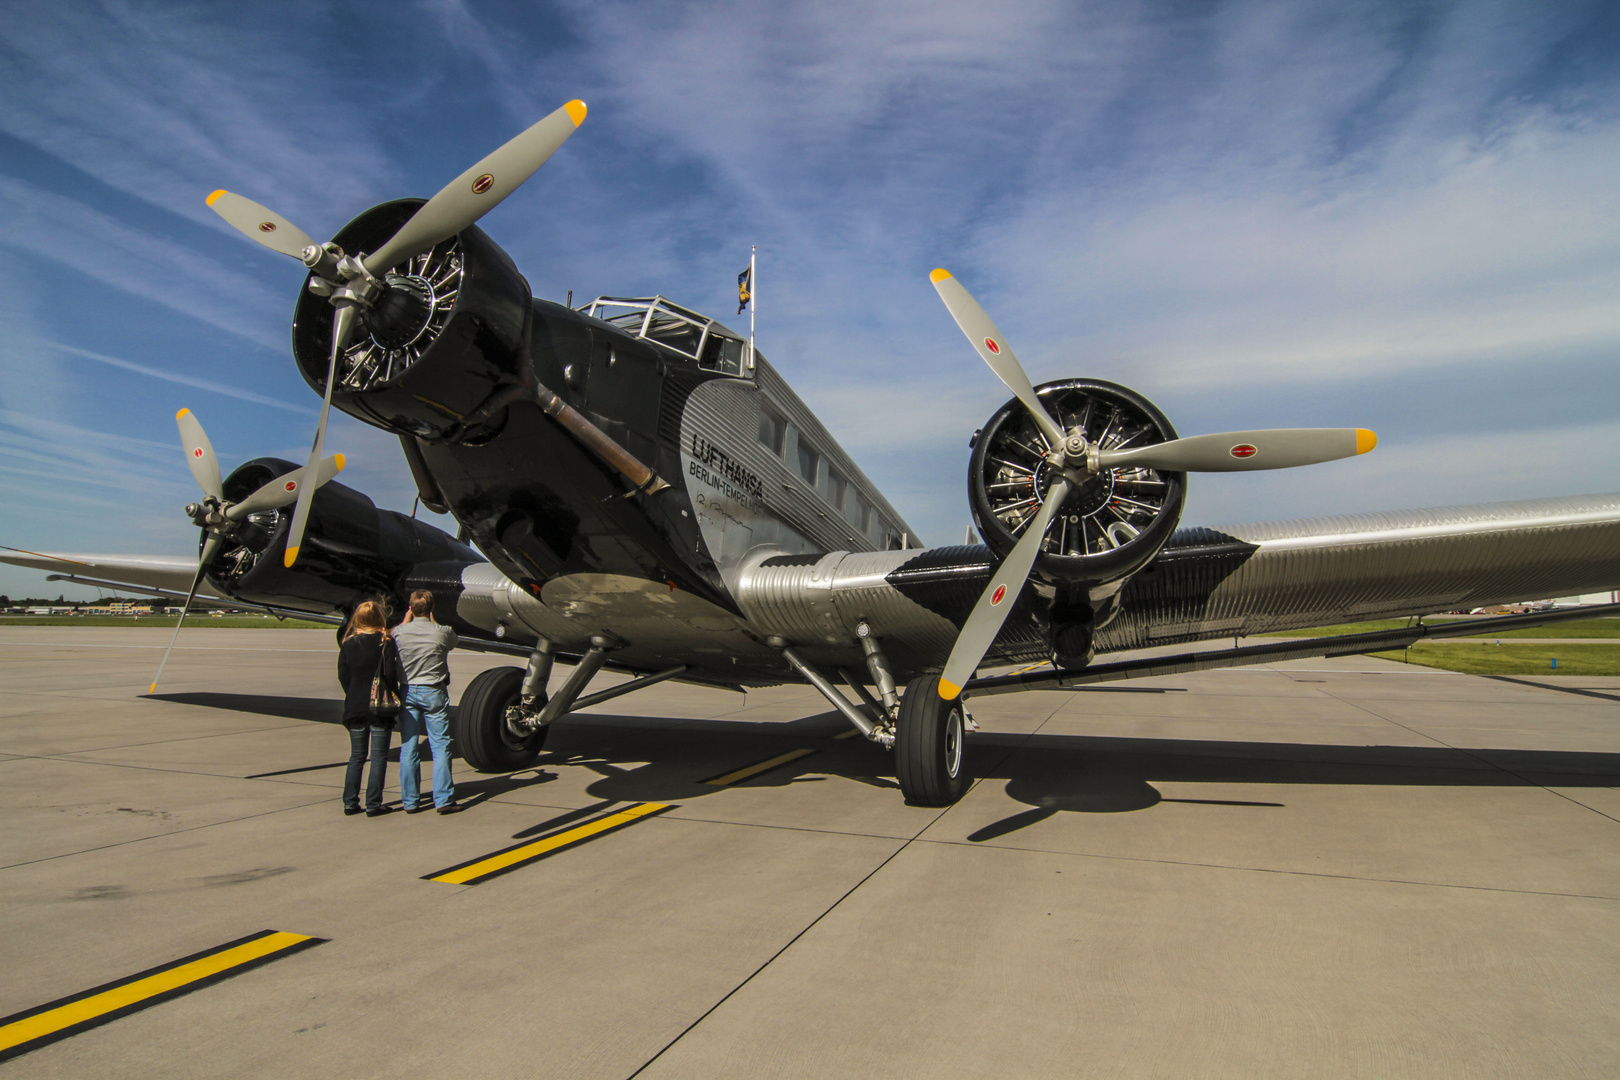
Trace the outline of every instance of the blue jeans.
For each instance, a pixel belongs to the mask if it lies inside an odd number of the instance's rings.
[[[447,690],[441,685],[413,685],[407,687],[403,707],[399,715],[399,724],[402,741],[400,755],[400,784],[402,801],[407,809],[416,806],[420,797],[419,752],[418,736],[425,730],[428,737],[433,762],[432,789],[434,806],[443,807],[454,800],[449,748]]]
[[[367,758],[368,744],[370,765],[366,792],[365,809],[376,809],[382,807],[388,748],[393,729],[384,722],[362,720],[345,722],[352,746],[347,766],[343,796],[343,806],[348,809],[360,808],[359,787],[362,770]]]

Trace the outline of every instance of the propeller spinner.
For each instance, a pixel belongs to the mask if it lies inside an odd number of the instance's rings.
[[[1137,448],[1104,449],[1088,441],[1080,428],[1065,430],[1050,415],[1011,348],[984,309],[948,271],[936,268],[929,277],[945,305],[978,354],[1028,411],[1045,442],[1044,460],[1055,477],[1037,511],[1023,522],[1025,531],[996,572],[963,626],[940,677],[939,694],[946,700],[956,699],[996,639],[1040,555],[1048,528],[1070,493],[1103,470],[1146,469],[1168,472],[1223,472],[1274,469],[1320,463],[1368,452],[1376,445],[1376,435],[1368,429],[1280,429],[1232,432],[1176,439]]]
[[[206,203],[235,228],[262,245],[300,260],[317,276],[310,286],[329,298],[335,307],[331,351],[321,409],[307,467],[312,469],[321,458],[339,357],[344,354],[358,308],[369,308],[384,292],[383,276],[395,266],[470,227],[525,182],[583,122],[588,112],[583,101],[573,100],[559,108],[469,168],[426,202],[384,245],[371,254],[348,256],[332,243],[317,245],[291,222],[253,201],[220,189],[209,196]],[[300,553],[313,487],[299,491],[285,554],[285,566],[292,567]]]

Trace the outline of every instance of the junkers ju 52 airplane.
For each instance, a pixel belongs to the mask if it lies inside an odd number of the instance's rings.
[[[1377,439],[1365,429],[1288,429],[1179,437],[1168,418],[1138,392],[1101,380],[1072,377],[1033,387],[1004,337],[962,284],[940,269],[932,283],[971,344],[1013,394],[973,436],[967,499],[982,544],[920,549],[914,533],[769,364],[737,332],[663,298],[600,298],[579,308],[535,298],[512,261],[474,222],[524,182],[584,121],[584,104],[567,104],[457,177],[431,199],[390,201],[364,212],[324,245],[253,201],[220,190],[207,203],[239,231],[308,268],[293,316],[293,359],[323,403],[308,465],[256,458],[223,477],[201,425],[185,410],[178,417],[183,447],[205,497],[186,509],[201,530],[200,560],[7,552],[0,557],[69,580],[191,598],[200,590],[239,606],[341,621],[361,598],[431,588],[466,644],[527,658],[526,667],[497,667],[474,678],[462,694],[454,737],[469,765],[508,772],[533,762],[553,722],[568,712],[669,678],[739,688],[803,679],[866,737],[892,750],[904,796],[921,805],[949,805],[965,790],[965,701],[974,696],[1401,646],[1421,637],[1479,632],[1473,622],[1095,663],[1099,653],[1604,590],[1620,584],[1620,495],[1592,496],[1230,527],[1178,529],[1189,473],[1291,468],[1367,452]],[[460,539],[332,481],[343,460],[321,457],[330,405],[398,436],[424,506],[455,516]],[[635,677],[588,697],[582,692],[604,665]],[[979,678],[979,667],[1049,661],[1047,670]],[[557,656],[577,664],[559,688],[547,686]],[[1518,617],[1525,624],[1558,620],[1563,613]]]

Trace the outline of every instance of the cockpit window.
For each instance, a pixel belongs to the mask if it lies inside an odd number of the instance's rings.
[[[711,333],[704,346],[703,353],[699,358],[699,366],[704,369],[738,377],[742,376],[745,342]]]

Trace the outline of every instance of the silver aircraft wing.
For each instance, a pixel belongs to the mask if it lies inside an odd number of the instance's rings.
[[[196,557],[145,555],[123,555],[43,553],[8,547],[0,547],[0,562],[44,571],[61,579],[107,587],[118,587],[165,596],[174,595],[184,597],[196,572]],[[225,602],[231,599],[214,589],[205,580],[198,589],[198,597]]]
[[[1099,652],[1449,611],[1609,591],[1620,586],[1620,493],[1180,530],[1152,564],[1125,587],[1120,616],[1098,636]]]

